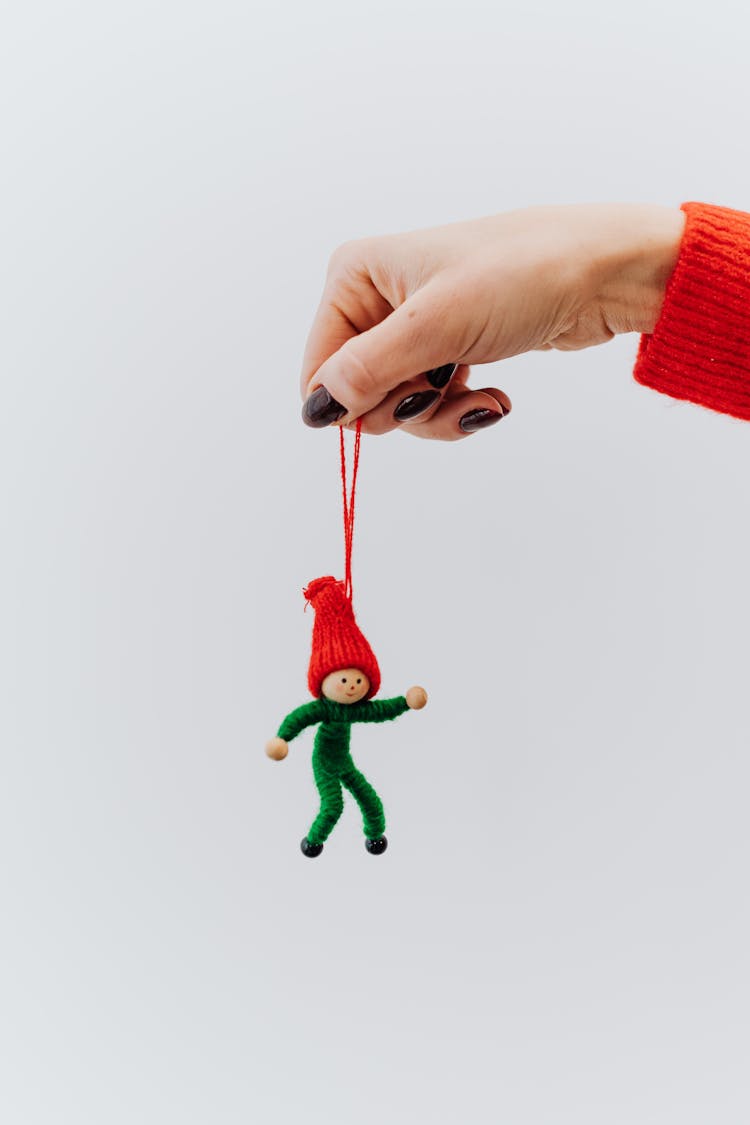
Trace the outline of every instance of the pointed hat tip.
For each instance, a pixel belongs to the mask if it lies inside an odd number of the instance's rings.
[[[341,586],[344,584],[332,576],[326,576],[314,579],[305,587],[303,593],[307,602],[314,605],[315,601],[324,590],[328,589],[332,586]]]

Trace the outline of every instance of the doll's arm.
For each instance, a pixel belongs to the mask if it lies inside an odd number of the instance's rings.
[[[308,726],[317,723],[324,717],[320,701],[316,700],[312,702],[302,705],[287,715],[280,726],[276,737],[269,741],[266,747],[266,754],[275,760],[281,760],[287,756],[289,742]]]
[[[368,701],[356,715],[356,721],[373,722],[381,722],[397,718],[408,710],[408,705],[404,696],[400,696],[389,699]]]
[[[323,709],[320,700],[315,700],[309,703],[304,704],[289,713],[282,722],[276,735],[286,741],[290,741],[308,726],[318,722],[324,718]]]
[[[403,696],[396,697],[389,699],[368,701],[355,716],[355,721],[380,722],[394,719],[411,709],[421,709],[427,703],[427,695],[423,688],[413,687]]]

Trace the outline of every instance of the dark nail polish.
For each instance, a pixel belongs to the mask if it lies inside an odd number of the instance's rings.
[[[438,391],[424,391],[412,394],[401,401],[394,411],[394,418],[398,421],[411,421],[423,413],[438,400],[440,396]]]
[[[303,421],[309,426],[316,428],[326,427],[340,420],[347,413],[347,409],[335,400],[324,386],[320,386],[312,393],[303,405],[302,414]]]
[[[475,409],[463,415],[459,421],[459,426],[462,431],[466,433],[473,433],[481,429],[486,428],[498,422],[504,417],[507,412],[499,405],[497,411],[486,409]]]
[[[449,383],[459,364],[449,363],[426,372],[425,376],[428,382],[436,389],[442,389]]]

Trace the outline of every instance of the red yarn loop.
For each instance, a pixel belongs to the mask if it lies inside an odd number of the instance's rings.
[[[344,587],[347,598],[351,601],[353,593],[352,572],[352,554],[354,531],[356,485],[359,465],[361,436],[361,419],[357,419],[354,442],[351,482],[348,490],[347,485],[347,464],[345,440],[343,427],[339,427],[340,441],[340,454],[343,508],[344,539],[345,549],[345,568]]]

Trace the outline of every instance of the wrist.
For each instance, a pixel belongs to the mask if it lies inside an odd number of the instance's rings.
[[[651,205],[623,204],[605,208],[598,229],[597,250],[593,256],[594,281],[602,314],[609,329],[616,334],[625,332],[652,333],[660,314],[667,284],[676,264],[685,227],[685,215],[682,209]]]

